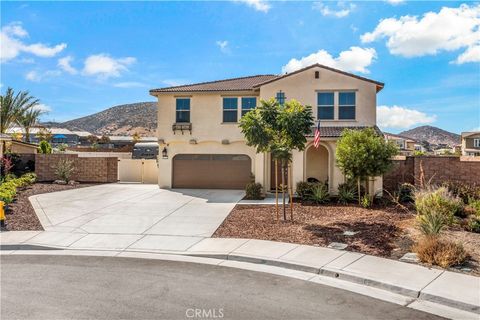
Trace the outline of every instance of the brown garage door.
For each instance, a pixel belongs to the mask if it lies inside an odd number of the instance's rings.
[[[249,156],[245,155],[206,154],[205,154],[178,154],[173,159],[173,188],[228,189],[244,189],[246,184],[250,181],[251,167],[251,160]]]

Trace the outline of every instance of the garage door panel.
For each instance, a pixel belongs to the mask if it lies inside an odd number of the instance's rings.
[[[174,157],[173,162],[173,188],[196,188],[229,189],[243,189],[250,180],[251,166],[251,159],[245,155],[202,154],[182,154]]]

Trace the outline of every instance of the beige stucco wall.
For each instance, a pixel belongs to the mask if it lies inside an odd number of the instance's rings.
[[[291,75],[280,80],[261,86],[260,91],[260,97],[263,99],[268,99],[275,96],[278,91],[282,90],[285,94],[287,100],[295,99],[304,104],[312,106],[315,119],[317,116],[317,91],[335,91],[335,101],[334,116],[335,120],[322,120],[323,125],[349,126],[376,125],[376,84],[348,76],[318,67],[315,67],[300,73]],[[337,91],[356,91],[356,120],[338,120],[338,96]],[[320,72],[319,79],[315,79],[315,70]]]
[[[36,154],[37,152],[37,146],[33,145],[29,145],[14,141],[12,141],[7,144],[11,145],[9,146],[10,150],[12,153],[23,154]]]
[[[256,154],[254,149],[245,145],[244,138],[237,123],[222,123],[223,113],[223,97],[238,97],[238,118],[241,113],[241,97],[248,97],[257,96],[257,104],[260,98],[267,99],[274,97],[279,90],[285,92],[287,100],[294,99],[313,107],[314,117],[317,118],[317,91],[356,91],[356,119],[349,121],[321,121],[324,126],[368,126],[376,124],[376,85],[371,83],[320,68],[313,68],[301,73],[293,75],[263,86],[256,92],[242,92],[178,94],[164,93],[158,94],[158,127],[157,134],[160,141],[164,141],[165,145],[160,145],[160,152],[165,146],[168,151],[168,159],[163,159],[159,154],[159,185],[163,188],[170,188],[172,184],[172,159],[176,154],[187,153],[194,153],[247,154],[252,160],[252,172],[255,176],[255,180],[263,185],[266,190],[270,190],[270,155]],[[321,144],[328,152],[324,156],[329,162],[328,173],[322,174],[328,176],[330,192],[336,193],[338,184],[343,183],[344,179],[343,175],[335,164],[335,155],[336,139],[324,139]],[[190,120],[192,124],[192,133],[185,131],[182,136],[181,131],[173,132],[172,127],[175,121],[176,98],[186,97],[190,98]],[[306,165],[307,157],[305,152],[293,151],[292,172],[294,186],[298,181],[303,181],[310,175],[306,171]],[[335,119],[338,119],[338,94],[335,93]],[[320,79],[314,78],[315,71],[320,71]],[[221,143],[225,139],[231,143],[226,145]],[[198,144],[190,144],[191,139],[195,140]],[[313,139],[309,138],[307,150]]]

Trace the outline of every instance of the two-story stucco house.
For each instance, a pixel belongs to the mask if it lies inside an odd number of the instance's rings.
[[[480,131],[474,131],[472,132],[462,132],[461,137],[462,143],[461,145],[462,155],[467,156],[480,156]]]
[[[255,181],[261,183],[266,191],[274,189],[274,168],[269,154],[257,154],[252,147],[247,146],[238,124],[241,116],[259,104],[260,99],[276,98],[280,103],[294,98],[303,104],[312,106],[315,119],[320,119],[321,127],[321,142],[319,148],[313,147],[313,127],[305,151],[293,151],[292,174],[294,183],[312,178],[327,182],[331,193],[335,193],[339,184],[344,182],[344,178],[336,164],[335,158],[336,142],[345,128],[361,129],[367,127],[376,127],[376,95],[384,87],[383,83],[321,65],[316,64],[286,75],[260,75],[178,86],[150,90],[150,94],[158,98],[158,138],[160,146],[159,165],[159,185],[163,188],[214,188],[241,189],[254,177]],[[372,186],[375,190],[381,188],[382,181],[380,176]]]

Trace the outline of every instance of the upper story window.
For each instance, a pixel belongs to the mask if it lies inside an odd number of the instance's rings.
[[[342,120],[354,120],[355,118],[355,109],[356,101],[355,92],[339,92],[339,119]]]
[[[286,99],[285,93],[281,91],[279,91],[278,93],[277,91],[276,98],[277,102],[281,105],[283,105],[285,103]]]
[[[317,94],[318,114],[318,119],[322,120],[333,120],[334,118],[334,93],[332,92],[320,92]]]
[[[236,98],[223,98],[223,122],[237,122],[238,99],[238,98],[234,97]]]
[[[480,138],[475,138],[473,141],[474,147],[476,148],[480,148]]]
[[[241,102],[242,103],[241,108],[242,106],[241,115],[242,117],[248,112],[252,110],[256,107],[256,98],[254,97],[242,97]]]
[[[190,99],[188,98],[177,98],[176,101],[176,122],[179,123],[189,123],[190,121]]]

